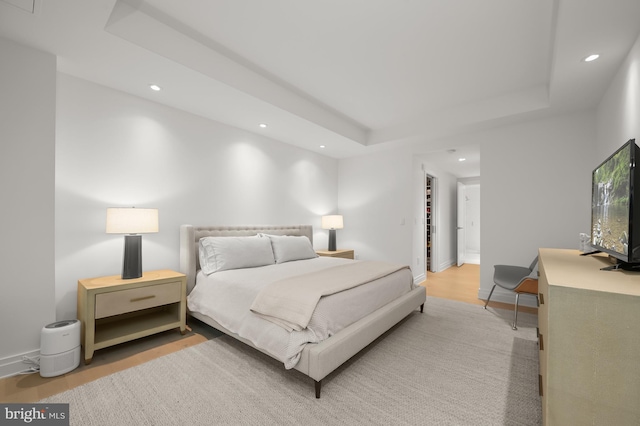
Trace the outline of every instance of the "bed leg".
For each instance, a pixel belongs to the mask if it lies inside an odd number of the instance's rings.
[[[423,313],[424,311],[424,303],[420,305],[420,312]]]
[[[315,393],[316,399],[318,399],[320,398],[321,390],[321,380],[319,381],[315,381]]]

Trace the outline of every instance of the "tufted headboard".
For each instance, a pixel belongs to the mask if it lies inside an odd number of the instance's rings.
[[[311,225],[298,225],[286,226],[282,225],[248,226],[204,226],[182,225],[180,228],[180,272],[184,273],[187,277],[187,294],[194,288],[196,275],[200,268],[198,251],[200,238],[207,237],[246,236],[252,236],[263,233],[278,235],[307,236],[313,246],[313,229]]]

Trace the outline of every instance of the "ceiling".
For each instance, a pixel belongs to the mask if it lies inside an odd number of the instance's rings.
[[[56,0],[0,0],[0,36],[55,54],[59,71],[335,158],[345,158],[411,143],[417,155],[436,152],[451,156],[445,149],[463,149],[469,158],[454,174],[461,177],[479,175],[478,147],[443,147],[441,140],[480,128],[595,107],[640,32],[640,0],[324,0],[316,3],[297,0]],[[599,60],[587,64],[581,59],[594,52],[602,54]],[[148,89],[151,82],[163,87],[158,93]]]

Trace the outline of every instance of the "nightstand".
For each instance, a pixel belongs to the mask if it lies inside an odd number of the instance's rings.
[[[82,326],[81,339],[84,350],[85,365],[92,361],[94,351],[121,343],[179,327],[182,334],[186,333],[186,275],[169,270],[146,271],[141,278],[123,280],[120,275],[94,278],[82,279],[78,281],[78,317]]]
[[[316,250],[316,252],[319,256],[334,257],[350,259],[354,259],[354,250],[352,249],[337,249],[336,251],[320,250]]]

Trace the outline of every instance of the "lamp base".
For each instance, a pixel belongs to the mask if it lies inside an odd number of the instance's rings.
[[[124,257],[123,262],[122,279],[129,279],[140,278],[142,274],[141,235],[125,235]]]
[[[330,229],[329,232],[329,238],[328,251],[335,251],[337,250],[336,245],[336,230],[334,229]]]

